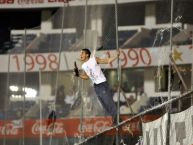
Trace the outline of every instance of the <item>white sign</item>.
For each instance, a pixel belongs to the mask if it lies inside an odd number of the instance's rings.
[[[188,109],[182,112],[174,114],[171,115],[170,136],[170,144],[173,145],[192,145],[193,143],[193,106]]]
[[[25,72],[23,71],[29,72],[33,72],[41,70],[42,71],[57,71],[58,69],[61,71],[66,71],[73,70],[75,60],[77,63],[79,68],[81,68],[81,63],[79,60],[80,51],[76,52],[62,52],[61,54],[55,53],[27,53],[26,56],[22,54],[0,55],[0,72]],[[133,48],[125,49],[121,50],[120,57],[120,64],[122,68],[148,67],[153,66],[163,65],[167,65],[169,62],[169,47],[158,47],[156,48]],[[176,64],[191,64],[193,61],[192,53],[193,55],[193,49],[189,48],[189,46],[185,45],[187,46],[182,46],[174,47],[173,50],[174,50],[173,54]],[[101,57],[111,57],[115,54],[115,50],[113,51],[100,51],[96,52],[96,56]],[[117,68],[117,61],[116,59],[113,63],[107,64],[102,65],[102,67],[106,69]]]
[[[171,114],[170,131],[170,136],[169,141],[170,139],[170,145],[192,145],[193,143],[193,106],[188,109],[182,112],[174,114]],[[166,122],[167,114],[165,114],[165,115],[158,119],[152,122],[144,123],[143,124],[143,145],[166,145]]]
[[[167,120],[168,114],[166,114],[160,118],[156,120],[151,122],[145,123],[142,124],[143,128],[143,145],[166,145],[166,132]]]

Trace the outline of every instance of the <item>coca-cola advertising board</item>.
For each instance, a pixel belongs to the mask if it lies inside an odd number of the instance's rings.
[[[91,136],[96,134],[112,126],[112,121],[111,117],[97,117],[93,118],[87,118],[83,119],[82,124],[80,122],[80,118],[79,118],[58,119],[54,122],[48,125],[47,123],[47,119],[41,121],[39,120],[26,120],[24,121],[20,120],[4,121],[0,121],[0,138],[4,138],[5,136],[8,138],[17,138],[24,136],[29,138],[30,137],[39,137],[41,133],[43,137],[48,137],[51,135],[54,137],[65,137],[63,136],[72,137],[76,137],[80,135],[80,134],[84,134],[84,136]],[[132,135],[139,135],[140,133],[140,124],[141,122],[139,118],[137,118],[122,126],[120,129],[122,134],[125,134],[132,133]],[[147,121],[156,119],[159,116],[146,116],[144,119]],[[112,135],[116,132],[113,130],[108,132],[107,131],[106,135]],[[128,119],[128,117],[123,115],[123,119]]]

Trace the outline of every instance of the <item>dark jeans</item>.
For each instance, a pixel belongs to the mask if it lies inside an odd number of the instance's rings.
[[[112,116],[113,120],[116,117],[117,113],[117,111],[115,103],[114,104],[112,93],[107,83],[108,82],[104,82],[99,84],[94,84],[95,91],[97,95],[99,100],[104,108],[107,112],[108,113]]]

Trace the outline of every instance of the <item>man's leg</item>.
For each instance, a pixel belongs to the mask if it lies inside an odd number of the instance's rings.
[[[107,112],[111,115],[113,119],[116,118],[117,112],[116,106],[113,100],[112,94],[108,85],[105,81],[104,83],[99,84],[94,86],[96,93],[99,99],[99,100]]]

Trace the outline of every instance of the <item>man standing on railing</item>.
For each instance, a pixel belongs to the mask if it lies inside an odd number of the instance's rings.
[[[114,124],[116,121],[117,111],[116,106],[113,100],[112,94],[107,82],[105,75],[103,73],[99,64],[107,64],[112,62],[119,57],[120,54],[119,49],[117,52],[115,56],[108,58],[99,58],[94,56],[94,55],[91,57],[90,58],[91,54],[90,50],[85,48],[86,49],[82,49],[80,53],[80,60],[83,62],[82,67],[83,71],[80,72],[75,63],[74,73],[75,71],[75,76],[79,77],[84,80],[86,80],[89,78],[90,78],[94,85],[94,88],[99,100],[106,111],[112,116]]]

